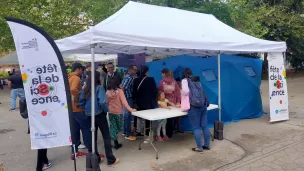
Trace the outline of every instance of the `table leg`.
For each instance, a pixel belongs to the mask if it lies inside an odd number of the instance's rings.
[[[144,121],[144,136],[142,140],[140,141],[139,146],[139,150],[143,149],[142,148],[141,145],[142,147],[142,142],[143,144],[146,139],[146,133],[145,135],[146,129],[146,124]]]
[[[139,150],[143,149],[142,148],[142,143],[144,143],[146,139],[146,131],[147,129],[151,130],[149,132],[149,138],[150,144],[154,149],[156,153],[156,159],[158,159],[158,151],[156,147],[155,147],[153,143],[154,139],[154,131],[152,125],[152,121],[150,121],[150,127],[148,128],[146,128],[146,124],[144,121],[144,135],[143,140],[140,141],[139,146]]]
[[[150,121],[150,133],[149,131],[150,143],[152,147],[153,147],[156,152],[156,159],[158,159],[158,151],[154,145],[153,143],[154,139],[154,131],[152,125],[152,121]]]

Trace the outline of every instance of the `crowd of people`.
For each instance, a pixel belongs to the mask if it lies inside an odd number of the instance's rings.
[[[151,122],[131,116],[133,112],[158,108],[163,108],[169,110],[173,107],[180,108],[183,103],[183,97],[190,97],[190,100],[185,100],[189,103],[188,114],[192,126],[197,146],[191,150],[201,153],[204,149],[209,151],[210,134],[207,125],[207,99],[203,99],[206,101],[203,105],[197,105],[195,101],[192,106],[192,100],[200,101],[195,94],[202,94],[203,90],[198,77],[192,76],[192,71],[188,67],[183,73],[183,79],[174,79],[173,73],[165,67],[161,72],[163,78],[157,86],[154,78],[149,76],[149,70],[148,66],[141,66],[140,71],[135,64],[130,66],[127,73],[123,79],[115,69],[114,63],[108,63],[107,67],[100,65],[96,71],[92,71],[90,63],[85,66],[76,62],[71,66],[71,72],[68,76],[72,103],[71,126],[72,143],[76,146],[72,147],[70,159],[74,160],[77,157],[85,156],[87,153],[79,151],[79,148],[87,148],[88,152],[92,153],[91,115],[95,114],[95,149],[100,163],[106,157],[108,166],[113,166],[119,163],[120,159],[114,156],[112,149],[118,150],[123,146],[118,140],[118,134],[121,132],[127,140],[133,141],[144,134],[149,135],[149,130],[143,131],[143,121],[148,128]],[[181,131],[180,124],[181,117],[164,119],[152,124],[156,124],[156,140],[160,141],[167,140],[172,137],[173,131]],[[21,75],[16,71],[9,77],[9,85],[11,89],[12,111],[16,109],[16,98],[18,95],[20,99],[25,99]],[[45,170],[52,166],[47,157],[47,149],[38,149],[37,171]],[[95,72],[94,84],[95,90],[95,113],[91,112],[92,97],[91,99],[92,83],[91,72]],[[101,132],[104,144],[105,155],[99,153],[97,146],[98,129]],[[202,145],[201,130],[203,130],[204,136],[204,145]],[[110,126],[108,123],[107,114],[108,115]]]

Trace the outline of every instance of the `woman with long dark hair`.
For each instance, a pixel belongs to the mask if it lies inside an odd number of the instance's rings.
[[[189,95],[190,99],[189,101],[190,105],[190,109],[188,111],[188,116],[192,126],[195,140],[196,140],[197,147],[196,148],[192,148],[192,151],[201,152],[204,150],[210,150],[210,133],[208,127],[207,114],[207,110],[208,102],[207,98],[203,96],[203,91],[202,86],[199,80],[199,77],[195,76],[192,76],[192,70],[188,68],[186,68],[183,73],[182,88],[182,94],[185,95]],[[199,97],[203,97],[205,102],[204,104],[195,106],[191,103],[192,93],[196,96],[192,98]],[[202,139],[201,130],[203,131],[204,137],[204,147],[202,144]],[[199,93],[201,95],[195,95],[195,93]],[[195,86],[190,86],[190,85],[194,85]]]
[[[108,123],[106,116],[108,111],[108,108],[106,104],[106,96],[104,88],[101,85],[100,76],[99,72],[95,71],[95,146],[96,152],[99,156],[97,145],[97,132],[99,127],[103,137],[104,145],[107,161],[108,166],[112,166],[118,163],[119,163],[120,160],[113,155],[111,142],[111,138]],[[91,86],[92,81],[91,74],[90,75],[89,73],[87,81],[86,79],[86,85],[85,90],[81,91],[79,105],[84,109],[87,116],[91,117],[92,113],[91,108]]]

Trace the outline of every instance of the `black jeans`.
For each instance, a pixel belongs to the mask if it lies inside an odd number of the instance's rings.
[[[104,143],[105,152],[107,160],[108,165],[115,163],[116,159],[116,158],[113,154],[112,150],[111,139],[108,123],[106,116],[106,113],[101,113],[103,114],[95,115],[95,149],[98,156],[99,156],[99,154],[97,146],[97,142],[98,128],[99,128],[102,134]],[[91,117],[88,117],[91,124]]]
[[[42,169],[44,165],[44,164],[48,164],[49,162],[47,156],[47,149],[38,149],[37,162],[36,171],[42,171]]]
[[[71,119],[72,129],[71,133],[72,135],[72,141],[75,146],[76,154],[78,151],[78,147],[80,144],[80,129],[82,132],[84,143],[90,153],[92,151],[91,144],[91,136],[90,125],[90,121],[88,117],[86,116],[84,112],[73,112],[72,115],[72,121]],[[72,146],[72,152],[74,155],[74,150]]]

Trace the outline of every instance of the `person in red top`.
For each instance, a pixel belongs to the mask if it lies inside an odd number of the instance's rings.
[[[110,132],[112,139],[114,142],[114,149],[118,149],[122,147],[122,146],[123,145],[118,143],[117,135],[120,131],[122,126],[122,121],[123,107],[124,107],[130,112],[136,112],[136,109],[132,109],[129,105],[124,94],[123,90],[118,87],[118,81],[116,78],[112,78],[109,83],[107,93],[106,91],[107,100],[107,104],[109,108],[109,112],[110,128]]]
[[[181,93],[180,88],[174,78],[172,72],[167,68],[165,68],[161,71],[163,79],[160,82],[158,86],[158,90],[165,93],[165,98],[169,100],[172,103],[176,105],[176,107],[180,107],[181,97]],[[170,139],[171,138],[173,133],[174,127],[174,120],[176,120],[176,118],[171,118],[167,119],[167,135]]]
[[[158,86],[158,90],[165,93],[165,98],[168,99],[171,103],[178,104],[179,106],[181,99],[181,95],[180,88],[178,85],[178,84],[173,77],[171,71],[167,68],[165,68],[161,71],[163,79],[160,82]]]

